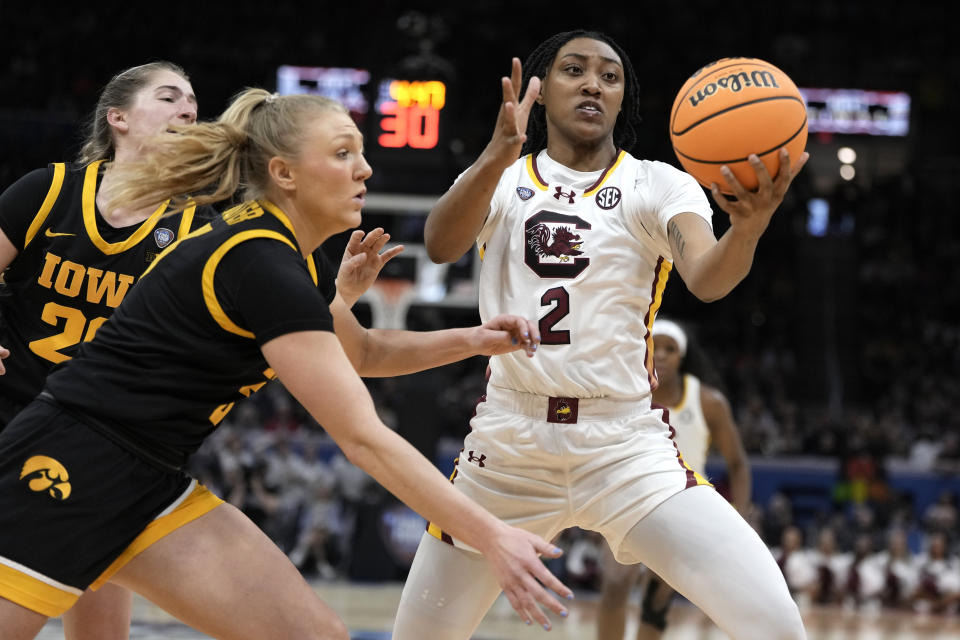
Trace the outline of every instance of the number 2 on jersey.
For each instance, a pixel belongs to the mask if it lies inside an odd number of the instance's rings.
[[[88,323],[83,313],[78,309],[68,307],[49,301],[44,307],[41,314],[41,319],[48,324],[58,328],[61,318],[64,322],[61,333],[44,338],[32,341],[28,345],[31,351],[37,355],[53,363],[59,363],[67,360],[71,357],[60,352],[60,349],[76,345],[83,341],[88,341],[92,339],[99,328],[108,318],[102,317],[95,317]]]
[[[569,314],[569,294],[564,287],[560,286],[549,289],[541,296],[540,301],[541,306],[554,306],[551,310],[539,320],[538,326],[541,336],[541,344],[553,345],[570,344],[570,330],[557,330],[553,328],[557,323]]]

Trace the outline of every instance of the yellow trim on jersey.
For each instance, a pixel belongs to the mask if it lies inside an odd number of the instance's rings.
[[[654,349],[652,327],[657,313],[662,303],[663,296],[669,275],[673,267],[672,263],[664,259],[657,274],[657,280],[654,284],[654,288],[651,298],[651,306],[648,314],[649,320],[646,327],[646,358],[645,367],[652,377],[654,370],[654,366],[653,357]]]
[[[683,374],[681,380],[681,384],[682,392],[680,401],[677,405],[668,407],[672,411],[677,411],[682,410],[685,406],[687,399],[687,395],[689,388],[687,381],[687,376],[690,374]]]
[[[204,234],[212,230],[212,223],[207,223],[183,237],[179,238],[170,245],[155,258],[143,272],[140,277],[141,278],[148,274],[159,262],[162,258],[168,254],[184,240]]]
[[[277,218],[291,233],[296,240],[296,235],[293,226],[288,217],[281,209],[271,202],[267,200],[259,200],[263,207]],[[314,259],[312,253],[306,257],[307,267],[315,286],[318,285],[318,275]]]
[[[85,230],[93,244],[102,252],[107,255],[112,255],[123,252],[143,240],[153,229],[162,216],[167,207],[169,200],[164,201],[141,225],[134,233],[122,242],[110,243],[104,240],[98,232],[96,221],[96,206],[95,201],[97,172],[102,161],[96,161],[88,165],[85,174],[82,195],[82,213]]]
[[[90,586],[92,590],[97,590],[130,561],[157,541],[181,527],[211,511],[218,506],[224,503],[222,499],[213,494],[203,485],[198,484],[188,497],[170,513],[152,521],[114,561]]]
[[[57,617],[73,606],[83,592],[64,585],[61,589],[45,581],[29,575],[0,562],[0,596],[30,610],[49,617]]]
[[[267,200],[263,199],[258,201],[263,207],[265,209],[277,218],[294,236],[296,238],[294,228],[288,217],[278,206]]]
[[[185,208],[183,212],[177,234],[178,238],[183,237],[189,234],[195,214],[196,206],[195,204]]]
[[[599,190],[615,171],[627,153],[621,149],[615,161],[605,172],[601,180],[592,188],[583,194],[584,198],[589,197]]]
[[[229,332],[248,338],[255,338],[253,333],[238,326],[227,316],[216,297],[214,286],[214,274],[219,263],[229,250],[238,244],[247,240],[258,238],[269,238],[283,242],[299,253],[297,247],[286,237],[278,232],[265,229],[251,229],[232,236],[217,248],[206,262],[202,274],[202,287],[204,299],[210,314],[220,327]]]
[[[54,163],[54,174],[51,184],[38,212],[27,231],[24,242],[24,250],[29,244],[38,232],[52,209],[60,193],[65,175],[65,163]]]
[[[534,168],[534,154],[532,153],[527,156],[526,163],[527,172],[532,182],[539,190],[544,191],[548,190],[548,185],[544,183],[538,178]]]

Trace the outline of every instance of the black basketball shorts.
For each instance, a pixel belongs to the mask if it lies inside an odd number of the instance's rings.
[[[164,471],[147,463],[46,401],[38,400],[27,406],[0,434],[0,596],[46,616],[58,616],[71,607],[87,587],[98,588],[131,559],[165,535],[212,510],[223,502],[183,472]]]

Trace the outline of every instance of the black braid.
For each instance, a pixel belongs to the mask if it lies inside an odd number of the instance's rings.
[[[640,111],[639,86],[631,61],[623,49],[610,37],[600,32],[583,30],[576,30],[556,34],[541,43],[527,58],[523,65],[522,96],[532,76],[536,75],[543,81],[554,61],[559,50],[569,41],[578,38],[589,38],[607,43],[620,57],[625,72],[625,87],[621,113],[618,116],[613,133],[614,144],[618,149],[631,150],[637,139],[637,129],[641,121]],[[538,152],[547,146],[547,126],[544,106],[534,102],[529,118],[527,130],[527,139],[522,148],[521,155]]]

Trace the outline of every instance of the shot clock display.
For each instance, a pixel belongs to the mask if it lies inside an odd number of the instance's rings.
[[[277,92],[281,94],[307,93],[321,95],[337,100],[347,107],[365,138],[366,153],[375,172],[368,184],[371,189],[412,193],[439,193],[447,188],[455,176],[449,156],[445,127],[448,102],[447,84],[440,80],[412,80],[383,77],[378,78],[366,69],[332,67],[280,66],[277,73]]]
[[[440,115],[445,105],[446,95],[446,85],[440,81],[407,81],[386,79],[380,82],[376,110],[379,115],[379,134],[377,140],[382,147],[393,148],[433,149],[438,145],[440,129]]]

